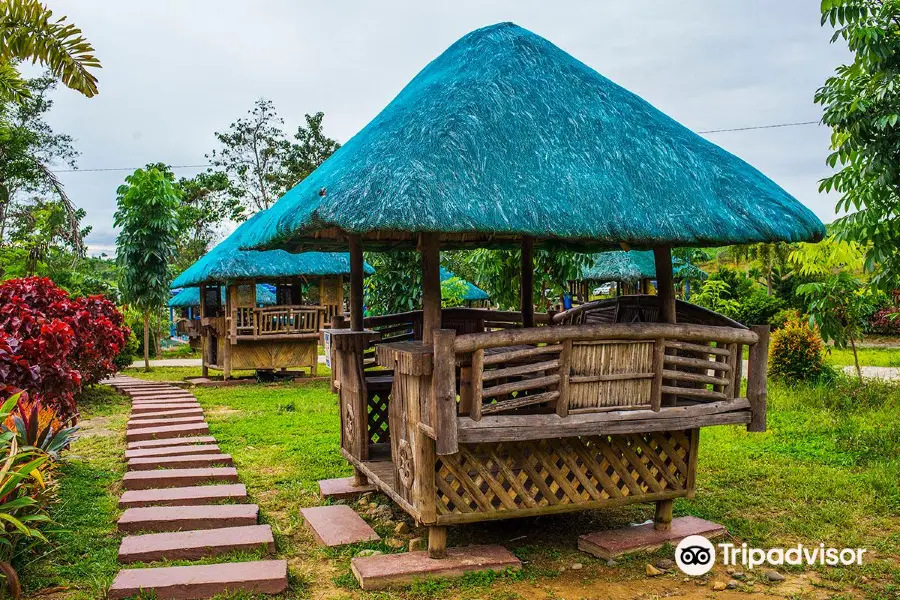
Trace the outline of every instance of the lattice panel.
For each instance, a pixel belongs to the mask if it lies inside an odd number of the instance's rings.
[[[654,433],[460,445],[458,454],[437,457],[436,468],[437,514],[510,511],[564,504],[599,502],[626,498],[639,503],[642,496],[663,492],[686,491],[690,464],[690,435],[698,435],[695,430]]]
[[[368,396],[368,436],[371,443],[386,443],[390,442],[389,418],[388,404],[389,398],[389,392],[385,390],[380,390],[376,391],[369,391]]]

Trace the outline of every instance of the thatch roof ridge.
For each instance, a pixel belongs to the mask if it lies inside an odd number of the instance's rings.
[[[248,230],[243,247],[309,249],[344,247],[341,231],[365,235],[370,248],[377,246],[375,231],[385,246],[413,245],[416,231],[441,231],[448,246],[483,245],[499,238],[508,241],[525,235],[587,250],[611,249],[624,242],[637,249],[660,244],[695,247],[771,241],[804,241],[822,238],[825,229],[813,213],[753,167],[691,131],[541,37],[509,22],[477,30],[461,38],[420,72],[383,111],[302,182],[289,191]]]
[[[183,288],[174,295],[168,302],[168,306],[173,308],[192,307],[200,305],[200,288],[195,286]],[[256,304],[267,306],[276,304],[276,297],[269,287],[263,284],[256,284]],[[222,292],[224,302],[224,288]]]

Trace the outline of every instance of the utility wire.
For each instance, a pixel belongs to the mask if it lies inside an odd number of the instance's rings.
[[[801,122],[795,122],[733,128],[706,130],[695,132],[699,134],[705,134],[770,129],[800,126],[813,125],[819,124],[819,121],[805,121]],[[55,173],[71,173],[133,171],[141,167],[118,167],[115,168],[64,169],[56,170]],[[172,165],[168,167],[171,169],[205,168],[213,165],[210,164],[195,164],[193,165]]]

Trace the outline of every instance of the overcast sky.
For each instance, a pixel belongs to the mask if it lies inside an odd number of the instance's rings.
[[[56,13],[65,14],[86,33],[102,63],[99,96],[88,100],[64,88],[58,91],[50,121],[57,130],[75,136],[80,169],[132,168],[158,160],[173,165],[198,165],[215,145],[214,131],[225,129],[260,97],[271,99],[292,133],[305,114],[324,110],[326,133],[343,143],[369,122],[419,70],[466,32],[501,21],[513,21],[544,37],[695,131],[817,120],[822,116],[812,96],[837,65],[848,60],[846,48],[829,44],[831,30],[819,26],[818,2],[807,0],[735,2],[716,0],[569,1],[409,0],[296,2],[292,1],[173,0],[169,1],[49,0]],[[825,164],[830,131],[818,125],[778,129],[706,134],[707,138],[756,166],[829,223],[834,217],[834,199],[818,194],[817,181],[829,173]],[[92,254],[113,249],[115,236],[112,224],[116,190],[127,171],[60,173],[73,202],[87,210],[87,223],[94,227],[88,241]],[[177,169],[178,176],[190,176],[201,169]]]

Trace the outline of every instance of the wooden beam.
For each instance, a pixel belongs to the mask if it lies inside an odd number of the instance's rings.
[[[457,432],[457,414],[455,362],[453,346],[456,334],[454,330],[437,329],[434,334],[434,353],[432,379],[432,407],[433,413],[430,417],[433,428],[436,434],[436,454],[441,455],[448,455],[458,453]]]
[[[665,246],[653,247],[657,281],[657,294],[659,298],[659,322],[676,324],[675,294],[671,250],[671,247]]]
[[[349,235],[350,265],[351,269],[350,278],[350,329],[353,331],[363,331],[363,308],[364,304],[363,293],[363,279],[364,271],[362,246],[360,236],[356,235]]]
[[[521,242],[521,273],[520,306],[522,314],[524,328],[530,328],[534,327],[534,302],[533,298],[534,286],[534,270],[533,251],[534,239],[525,235]]]
[[[419,234],[419,249],[421,257],[422,277],[423,331],[423,343],[427,346],[433,345],[435,332],[440,329],[441,323],[440,255],[439,250],[439,233],[424,232]]]
[[[755,325],[750,328],[758,337],[759,341],[750,347],[748,365],[748,377],[747,396],[750,402],[752,419],[746,430],[753,432],[766,432],[767,388],[767,365],[770,327],[766,325]],[[739,391],[740,381],[736,381],[736,389]],[[735,361],[741,361],[741,356],[736,356]]]

